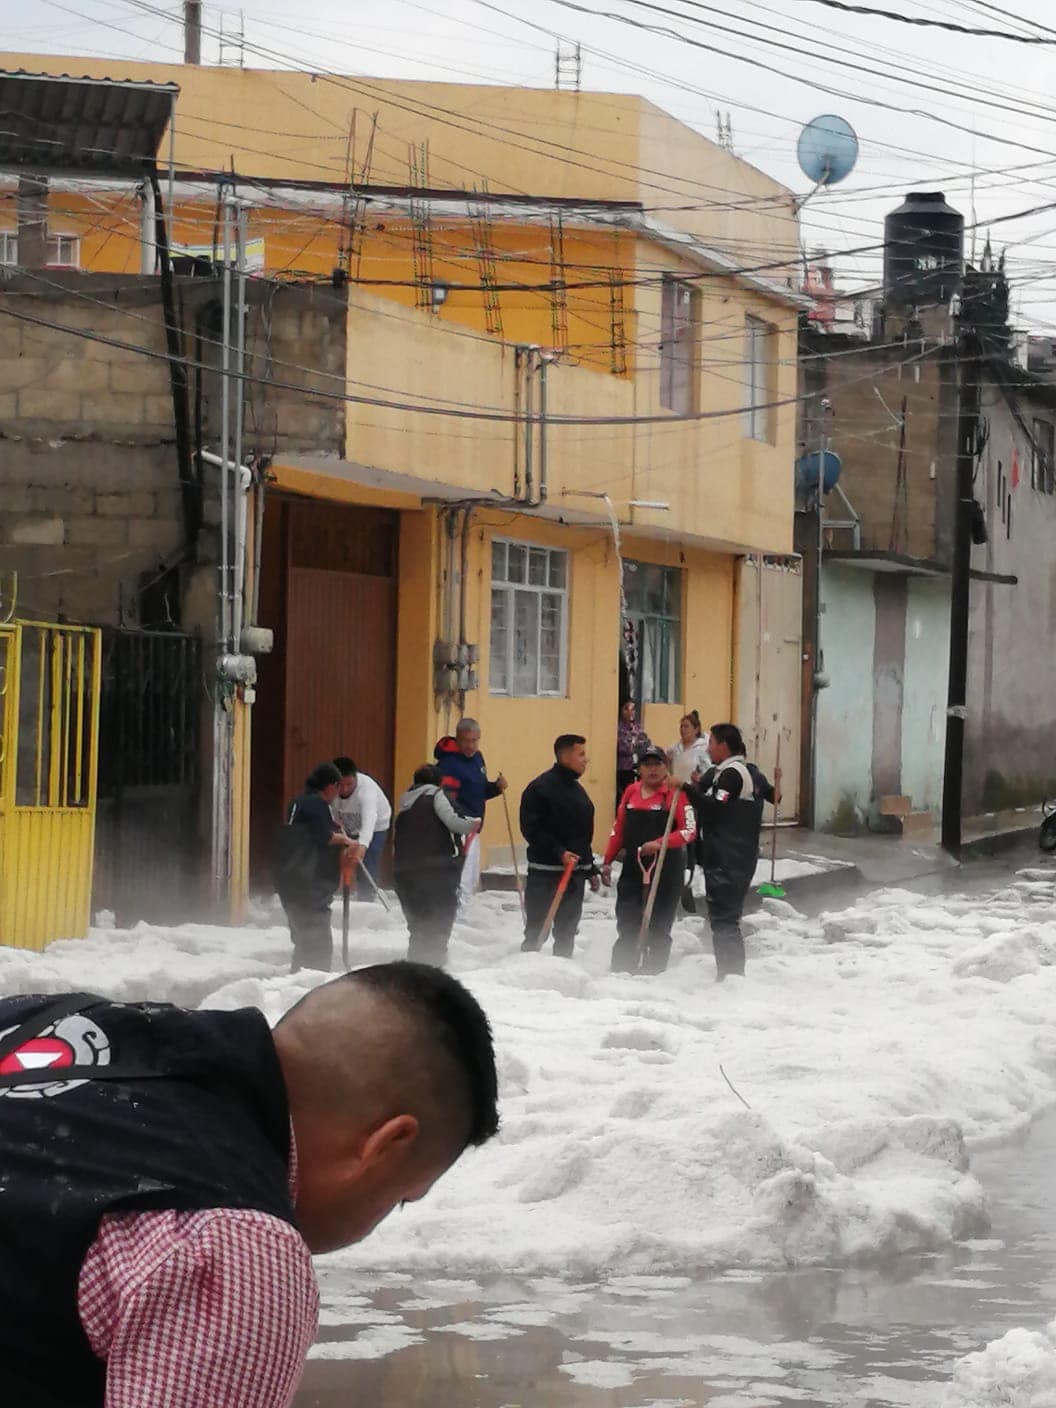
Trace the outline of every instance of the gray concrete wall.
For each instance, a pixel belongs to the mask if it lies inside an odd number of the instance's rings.
[[[158,279],[60,274],[49,271],[46,283],[29,276],[0,283],[0,574],[19,573],[18,615],[101,624],[138,624],[141,588],[184,558],[177,589],[185,623],[210,627],[217,551],[216,471],[206,468],[203,478],[203,531],[187,556],[168,365],[160,355],[166,348]],[[330,288],[252,282],[247,334],[252,384],[247,398],[246,453],[273,456],[289,449],[340,456],[344,439],[343,403],[311,396],[314,389],[341,390],[345,361],[345,300]],[[177,292],[187,357],[215,367],[219,286],[214,280],[179,280]],[[200,401],[204,445],[217,450],[220,405],[219,378],[208,370],[201,374]],[[198,372],[189,371],[193,439]]]
[[[990,437],[981,459],[975,491],[986,512],[989,542],[973,549],[973,569],[1017,577],[1016,585],[973,581],[971,592],[964,810],[969,815],[1033,803],[1056,791],[1056,496],[1031,488],[1031,443],[994,386],[984,388],[983,411],[989,421]],[[1035,416],[1056,424],[1056,411],[1032,405],[1025,394],[1019,400],[1020,414],[1029,428]],[[1012,488],[1013,453],[1019,462],[1019,485]]]

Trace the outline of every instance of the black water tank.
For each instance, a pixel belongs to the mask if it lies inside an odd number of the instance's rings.
[[[909,305],[921,306],[947,303],[959,291],[963,270],[964,217],[947,204],[942,192],[910,192],[900,207],[890,213],[885,219],[884,282],[885,300],[890,306]]]

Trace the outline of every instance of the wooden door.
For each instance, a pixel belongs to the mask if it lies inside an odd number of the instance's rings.
[[[350,756],[392,796],[393,777],[395,685],[395,581],[390,577],[293,565],[288,574],[285,716],[285,795],[290,798],[302,789],[304,779],[316,764],[342,754]]]

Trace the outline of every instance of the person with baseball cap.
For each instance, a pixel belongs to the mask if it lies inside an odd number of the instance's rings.
[[[610,885],[612,864],[622,852],[623,864],[617,887],[616,914],[618,937],[612,952],[612,971],[636,972],[661,973],[667,966],[671,945],[671,931],[683,887],[685,872],[685,850],[696,837],[693,807],[670,774],[664,751],[650,744],[639,757],[640,780],[631,784],[622,796],[603,860],[602,881]],[[661,859],[662,841],[672,806],[674,810],[667,849],[676,854]],[[651,888],[657,889],[647,932],[640,935]]]

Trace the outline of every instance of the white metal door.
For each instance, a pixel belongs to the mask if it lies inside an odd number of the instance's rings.
[[[744,734],[749,760],[754,762],[772,778],[780,733],[783,800],[780,809],[782,819],[798,818],[802,625],[802,580],[799,559],[750,556],[738,560],[738,583],[737,722]]]

